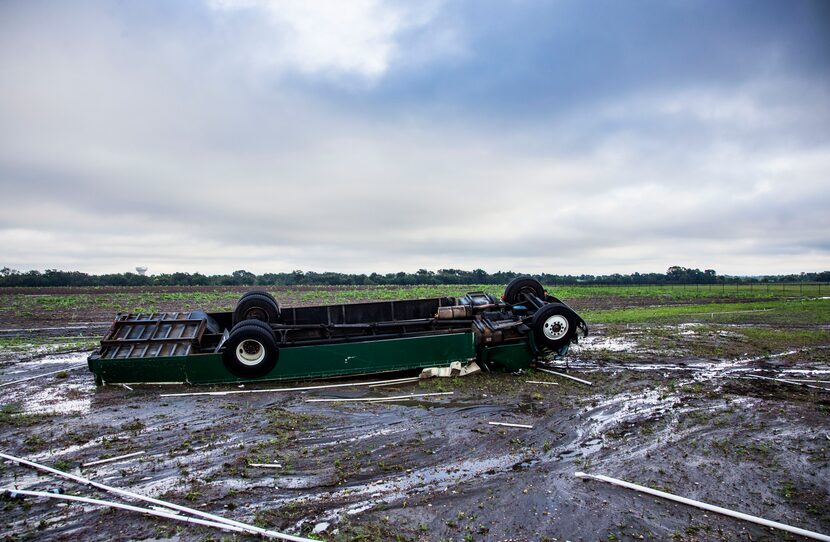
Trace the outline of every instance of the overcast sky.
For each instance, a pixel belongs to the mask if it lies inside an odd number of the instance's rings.
[[[424,2],[235,0],[51,2],[0,1],[0,267],[122,272],[144,264],[153,273],[177,271],[224,273],[243,268],[257,273],[295,270],[362,272],[452,268],[561,273],[663,272],[670,265],[716,269],[721,274],[766,274],[830,269],[830,3],[821,1],[492,1]]]

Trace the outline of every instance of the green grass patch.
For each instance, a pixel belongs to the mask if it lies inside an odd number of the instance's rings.
[[[36,349],[41,349],[43,353],[56,353],[91,349],[95,348],[99,344],[98,339],[77,337],[78,336],[40,337],[35,338],[31,337],[20,336],[16,337],[6,337],[0,338],[0,352],[18,353],[23,352],[30,352]]]
[[[734,284],[646,285],[616,286],[593,285],[575,286],[571,285],[565,286],[549,285],[545,287],[555,295],[563,299],[615,297],[657,297],[676,300],[689,300],[713,298],[762,299],[779,299],[783,297],[817,297],[828,294],[830,289],[827,285],[790,283],[786,284]]]
[[[161,310],[231,310],[243,290],[254,288],[265,289],[286,305],[344,303],[377,300],[428,298],[463,295],[475,291],[483,291],[497,297],[502,296],[505,285],[499,284],[473,285],[353,286],[317,286],[240,287],[236,290],[182,291],[158,291],[152,287],[142,290],[126,289],[122,292],[43,294],[39,293],[3,295],[0,290],[0,313],[34,316],[52,312],[62,314],[106,309],[115,312],[157,312]],[[615,298],[652,298],[655,304],[665,303],[711,300],[772,300],[798,297],[807,298],[825,296],[830,289],[826,284],[793,284],[729,285],[661,285],[604,286],[590,285],[545,285],[548,292],[564,300]]]
[[[743,321],[776,323],[825,324],[830,322],[830,300],[805,299],[801,300],[780,300],[731,303],[715,303],[638,307],[619,309],[582,311],[582,315],[589,323],[639,323],[654,322],[669,323],[692,322],[727,323],[734,321]]]
[[[23,414],[21,405],[17,403],[10,403],[0,407],[0,428],[16,428],[33,426],[43,421],[51,419],[55,415],[51,414]]]

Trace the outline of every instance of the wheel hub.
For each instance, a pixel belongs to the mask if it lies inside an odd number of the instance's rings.
[[[245,319],[254,319],[267,322],[268,320],[268,315],[263,309],[256,307],[257,308],[252,308],[248,310],[245,314]]]
[[[264,360],[266,353],[264,346],[258,341],[251,339],[246,339],[237,346],[236,353],[237,359],[243,364],[247,366],[255,366]]]
[[[543,332],[546,337],[551,340],[557,340],[561,339],[567,335],[569,328],[569,322],[564,316],[556,314],[549,317],[543,324]]]

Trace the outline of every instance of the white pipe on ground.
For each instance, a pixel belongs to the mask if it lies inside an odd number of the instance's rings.
[[[164,501],[90,480],[86,478],[62,471],[24,459],[0,452],[0,458],[4,459],[67,479],[108,492],[150,503],[155,505],[205,518],[209,520],[239,527],[255,529],[255,533],[270,538],[276,538],[296,542],[309,542],[309,539],[268,530],[184,506]]]
[[[259,534],[254,531],[240,527],[222,523],[184,516],[175,513],[157,509],[143,508],[115,502],[83,497],[79,496],[7,488],[4,491],[12,495],[20,495],[63,500],[103,506],[111,508],[116,508],[188,523],[212,527],[224,530],[252,534]]]
[[[562,373],[550,370],[536,367],[536,370],[547,373],[570,379],[587,385],[592,387],[592,382],[585,380],[575,377]]]
[[[413,377],[410,379],[405,379],[397,381],[384,383],[374,384],[369,385],[368,387],[373,388],[378,387],[393,386],[401,384],[412,383],[422,380],[420,377]]]
[[[135,457],[147,453],[144,451],[141,451],[132,453],[119,456],[102,459],[82,464],[81,467],[83,468],[112,462]]]
[[[533,429],[533,425],[520,424],[500,422],[493,422],[491,421],[487,423],[490,425],[520,428]]]
[[[774,381],[788,384],[793,385],[800,386],[827,392],[830,392],[830,389],[822,387],[795,381],[778,378],[768,377],[757,375],[753,375],[747,374],[746,378],[760,379],[765,380]]]
[[[200,396],[222,396],[240,394],[277,392],[305,391],[310,390],[357,386],[369,386],[385,384],[409,382],[413,382],[420,379],[417,376],[397,379],[367,382],[347,383],[299,387],[265,389],[243,390],[234,390],[211,392],[191,392],[171,394],[161,394],[160,397],[177,397]]]
[[[306,402],[381,402],[432,396],[451,395],[455,392],[435,392],[437,393],[411,394],[398,396],[375,398],[335,398],[313,399],[307,399]]]
[[[751,522],[768,527],[786,531],[791,533],[826,542],[830,542],[830,536],[773,521],[702,502],[682,497],[629,482],[602,475],[594,475],[581,472],[575,472],[575,476],[579,478],[586,478],[601,481],[670,500],[731,517]]]

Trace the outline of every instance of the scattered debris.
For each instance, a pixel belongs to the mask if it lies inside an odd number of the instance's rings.
[[[423,369],[420,375],[420,379],[426,379],[434,377],[448,378],[451,377],[461,377],[481,371],[479,365],[474,361],[462,367],[461,362],[452,362],[449,367],[435,367]]]
[[[490,425],[499,426],[501,426],[519,428],[533,429],[533,425],[519,424],[500,422],[493,422],[491,421],[487,423]]]
[[[537,370],[547,373],[555,375],[569,379],[585,384],[585,385],[592,386],[592,382],[575,377],[562,373],[542,368],[537,368]]]
[[[309,539],[294,536],[272,531],[233,520],[184,506],[154,498],[111,486],[24,459],[0,452],[0,457],[18,464],[46,472],[74,481],[83,485],[89,486],[124,497],[136,499],[167,509],[202,517],[212,522],[216,522],[234,527],[241,528],[252,534],[258,534],[270,538],[275,538],[297,542],[309,542]],[[171,512],[170,515],[174,517],[180,517]],[[51,494],[43,494],[47,496]]]
[[[826,542],[830,542],[830,536],[814,532],[758,517],[734,511],[728,509],[675,495],[618,479],[602,475],[594,475],[581,472],[575,472],[575,477],[586,479],[592,479],[631,489],[677,502],[735,518],[751,522],[768,527],[786,531],[791,533]]]
[[[84,468],[107,463],[113,462],[125,459],[136,457],[142,455],[146,453],[145,451],[140,451],[132,453],[123,455],[94,461],[82,464],[81,467]]]
[[[333,398],[311,399],[307,399],[306,402],[376,402],[391,401],[432,396],[451,395],[455,392],[434,392],[436,393],[412,394],[398,396],[375,398]]]
[[[249,468],[250,467],[267,468],[282,468],[282,464],[278,464],[256,463],[248,463]]]
[[[183,516],[170,510],[165,510],[155,507],[143,508],[116,502],[84,497],[71,495],[59,494],[48,492],[5,489],[4,494],[16,497],[26,496],[55,499],[78,502],[131,511],[147,515],[155,516],[182,522],[212,527],[228,531],[252,534],[259,534],[253,525],[250,529],[243,527],[191,517]]]

